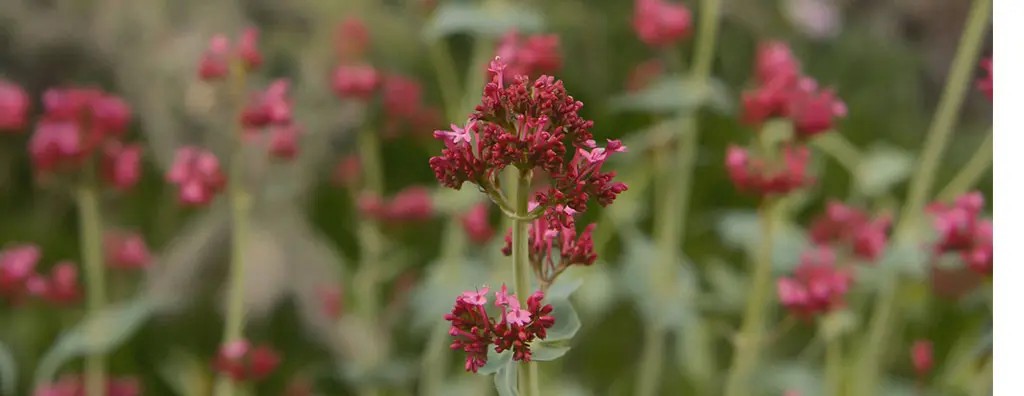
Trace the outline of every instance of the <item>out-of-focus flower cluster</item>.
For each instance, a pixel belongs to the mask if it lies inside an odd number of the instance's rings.
[[[542,340],[546,338],[548,329],[554,325],[555,318],[550,315],[553,309],[551,305],[542,303],[545,294],[540,291],[534,292],[526,301],[526,307],[522,306],[515,294],[508,294],[506,286],[502,285],[501,289],[494,293],[494,306],[500,310],[497,319],[491,317],[486,310],[488,288],[484,287],[478,290],[463,292],[456,300],[452,311],[444,317],[452,324],[448,333],[456,339],[451,345],[451,349],[461,349],[467,354],[465,364],[466,371],[475,372],[487,363],[487,353],[492,344],[496,353],[511,350],[515,361],[531,361],[531,352],[530,343],[535,340]]]
[[[23,130],[26,126],[28,122],[28,113],[31,105],[29,96],[22,88],[15,84],[6,80],[0,79],[0,132],[14,133]]]
[[[511,30],[502,37],[497,47],[495,55],[503,60],[508,65],[503,71],[502,79],[511,79],[518,75],[532,76],[542,74],[549,74],[558,71],[562,65],[562,60],[559,51],[559,39],[557,35],[549,34],[543,34],[524,36],[515,30]]]
[[[667,47],[689,37],[692,33],[692,18],[690,10],[683,4],[660,0],[636,0],[634,4],[633,27],[640,40],[649,46],[659,48]]]
[[[218,372],[229,377],[237,382],[259,381],[270,375],[280,363],[280,357],[276,351],[265,345],[253,347],[247,340],[237,340],[226,344],[221,347],[214,362],[214,369]]]
[[[837,201],[829,201],[826,207],[826,211],[812,222],[809,232],[811,241],[816,244],[821,245],[829,244],[837,248],[844,248],[858,258],[869,263],[877,261],[884,253],[887,241],[887,234],[891,221],[889,217],[884,215],[873,219],[864,211],[844,204]]]
[[[86,394],[83,376],[76,374],[62,376],[57,382],[43,386],[35,390],[34,396],[85,396]],[[133,377],[120,377],[118,378],[108,378],[103,395],[106,396],[137,396],[142,394],[141,386],[137,378]]]
[[[980,192],[971,192],[957,198],[953,204],[934,203],[927,208],[934,218],[934,227],[938,235],[938,239],[934,247],[935,254],[956,253],[968,268],[981,275],[991,276],[993,261],[993,232],[991,220],[981,218],[981,212],[984,207],[985,201]]]
[[[77,303],[81,298],[77,267],[73,263],[66,261],[59,262],[53,266],[48,274],[37,270],[37,265],[41,258],[41,251],[36,245],[15,245],[0,252],[0,297],[12,304],[18,304],[24,301],[28,297],[33,297],[52,304],[60,306]]]
[[[151,262],[151,256],[147,245],[141,234],[136,233],[119,231],[120,232],[109,232],[105,235],[104,244],[106,256],[106,263],[109,268],[121,270],[135,270],[147,268]]]
[[[844,297],[854,279],[848,269],[843,269],[836,266],[836,253],[829,247],[821,246],[808,251],[802,255],[800,264],[796,269],[793,276],[780,278],[777,282],[777,288],[780,301],[792,314],[799,318],[808,319],[844,306]]]
[[[424,187],[415,186],[404,189],[396,194],[390,199],[386,200],[368,193],[361,195],[357,203],[361,213],[370,218],[386,223],[400,223],[419,222],[428,220],[432,217],[434,212],[430,192]]]

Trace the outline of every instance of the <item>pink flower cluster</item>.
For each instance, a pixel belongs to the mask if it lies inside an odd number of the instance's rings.
[[[535,273],[541,282],[548,285],[563,271],[571,265],[592,265],[598,258],[594,250],[592,235],[596,224],[588,224],[581,233],[577,233],[576,227],[573,220],[567,224],[559,223],[551,223],[547,217],[540,217],[531,224],[528,233],[528,256]],[[502,251],[504,255],[509,256],[512,252],[512,237],[510,229],[505,238],[505,245]]]
[[[480,244],[488,242],[494,235],[495,231],[489,222],[488,215],[489,202],[482,202],[475,205],[460,217],[460,222],[469,239],[475,243]]]
[[[890,227],[891,219],[885,215],[871,219],[865,211],[849,206],[837,201],[829,201],[826,207],[826,211],[812,222],[809,232],[811,241],[819,245],[829,245],[847,247],[854,256],[867,262],[876,262],[884,253],[888,238],[887,233]]]
[[[149,250],[145,241],[140,234],[133,232],[108,232],[105,236],[104,243],[106,258],[106,263],[109,268],[121,270],[135,270],[147,268],[151,262],[151,258]]]
[[[83,377],[77,374],[62,376],[58,382],[46,385],[35,390],[34,396],[85,396],[86,394]],[[122,377],[118,378],[108,378],[103,396],[137,396],[142,394],[141,386],[137,378],[133,377]]]
[[[268,131],[268,142],[267,153],[274,158],[288,160],[292,159],[298,154],[298,139],[302,129],[292,121],[292,100],[288,97],[289,81],[282,79],[277,79],[266,90],[253,95],[240,114],[240,122],[248,137],[259,136],[258,131]]]
[[[217,158],[213,153],[197,147],[187,146],[178,149],[171,167],[166,176],[168,182],[175,184],[179,187],[179,199],[184,205],[197,206],[208,204],[216,194],[222,190],[226,182],[226,178],[222,172]]]
[[[544,210],[564,206],[575,212],[585,212],[589,198],[594,197],[602,205],[609,205],[627,186],[613,180],[616,172],[602,172],[601,167],[609,155],[626,150],[619,141],[612,140],[603,148],[596,145],[589,130],[593,123],[580,117],[578,113],[583,104],[567,94],[562,83],[549,76],[542,76],[531,83],[527,76],[518,75],[506,87],[503,75],[506,65],[497,57],[491,64],[492,81],[485,86],[483,98],[464,129],[454,124],[451,131],[434,131],[434,137],[446,143],[441,155],[430,158],[430,165],[440,183],[452,189],[460,189],[467,180],[492,194],[496,194],[497,177],[505,167],[512,165],[522,170],[538,170],[552,180],[549,188],[536,194],[534,198]],[[572,157],[566,158],[569,144],[573,147]]]
[[[957,198],[952,205],[934,203],[927,209],[934,217],[934,227],[938,235],[938,240],[934,248],[937,254],[958,253],[967,267],[979,274],[991,276],[993,261],[993,233],[992,224],[990,220],[980,218],[985,202],[980,192],[971,192]]]
[[[796,268],[793,277],[782,277],[777,282],[777,289],[779,298],[782,304],[795,316],[802,319],[809,319],[845,305],[844,298],[853,280],[852,275],[847,270],[836,267],[836,255],[830,248],[819,246],[802,254],[800,265]]]
[[[359,19],[355,17],[349,17],[344,20],[336,27],[334,39],[334,45],[339,58],[346,60],[357,60],[362,58],[369,47],[370,41],[370,34],[364,23]]]
[[[497,319],[490,317],[485,308],[489,289],[485,287],[475,291],[466,291],[456,298],[455,304],[451,313],[445,315],[445,319],[451,323],[449,334],[454,337],[451,349],[461,349],[466,353],[465,370],[475,372],[487,363],[487,351],[493,344],[495,352],[512,351],[514,360],[527,362],[531,360],[530,342],[546,338],[548,329],[554,325],[555,318],[550,315],[553,309],[551,305],[542,303],[545,294],[540,291],[534,292],[527,300],[525,309],[514,294],[508,294],[506,286],[502,285],[501,289],[494,294],[495,299],[494,306],[500,310]]]
[[[228,75],[233,62],[238,62],[247,70],[255,70],[263,64],[263,57],[258,48],[259,32],[256,28],[249,28],[243,31],[235,47],[231,49],[231,40],[226,36],[220,33],[212,38],[207,49],[201,58],[198,69],[198,75],[200,79],[207,81],[221,80]]]
[[[2,79],[0,79],[0,131],[5,132],[18,132],[22,130],[27,126],[28,114],[31,105],[29,96],[22,88],[15,84]]]
[[[277,352],[265,345],[254,347],[246,340],[238,340],[226,344],[221,347],[214,362],[214,368],[217,372],[227,376],[237,382],[259,381],[270,375],[280,363],[280,357]]]
[[[761,44],[758,49],[755,68],[757,87],[744,93],[742,97],[743,113],[743,121],[753,125],[759,125],[769,118],[784,117],[791,119],[797,139],[804,140],[832,129],[836,118],[844,117],[846,113],[846,106],[831,89],[820,89],[816,81],[812,78],[802,75],[801,66],[785,43],[771,41]]]
[[[667,47],[689,37],[692,33],[692,18],[690,10],[683,4],[673,3],[663,0],[636,0],[634,4],[633,27],[641,41],[652,47]]]
[[[730,145],[727,150],[726,157],[726,168],[731,181],[738,190],[764,197],[774,195],[784,195],[813,183],[814,179],[807,174],[807,167],[810,160],[810,150],[804,145],[787,145],[782,150],[782,157],[781,164],[766,158],[755,157],[748,149],[735,145]]]
[[[0,297],[13,304],[17,304],[23,301],[27,297],[35,297],[55,305],[65,305],[78,302],[81,296],[77,269],[73,263],[65,261],[55,264],[48,275],[36,271],[36,267],[41,257],[41,253],[38,247],[34,245],[16,245],[0,252]]]
[[[396,194],[388,201],[368,193],[363,194],[359,199],[357,204],[361,213],[373,219],[387,223],[396,223],[419,222],[428,220],[432,217],[434,212],[430,192],[425,187],[413,186],[404,189]]]
[[[985,95],[991,101],[993,97],[993,62],[991,57],[981,59],[980,66],[986,73],[976,81],[976,88]]]
[[[553,73],[559,70],[563,64],[559,50],[559,39],[557,35],[533,35],[525,37],[516,30],[509,30],[501,39],[497,47],[495,55],[505,61],[507,65],[502,77],[510,80],[519,74],[528,76]]]

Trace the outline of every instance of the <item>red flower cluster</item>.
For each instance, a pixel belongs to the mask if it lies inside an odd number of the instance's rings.
[[[380,86],[383,79],[381,75],[373,66],[366,64],[344,64],[337,67],[333,73],[332,86],[336,94],[340,98],[351,98],[366,101],[370,100]]]
[[[40,274],[34,275],[26,282],[26,288],[30,294],[43,300],[55,305],[69,305],[78,302],[82,295],[79,285],[78,274],[78,270],[72,262],[64,261],[56,264],[51,270],[49,276]]]
[[[20,303],[27,296],[32,296],[57,305],[64,305],[77,302],[81,296],[78,280],[77,268],[71,262],[61,262],[55,265],[48,276],[36,271],[36,266],[41,257],[41,253],[38,247],[34,245],[18,245],[0,252],[0,297],[14,304]]]
[[[83,378],[79,375],[74,375],[65,375],[56,383],[46,385],[34,391],[34,396],[86,396]],[[105,391],[104,396],[137,396],[142,394],[140,384],[137,378],[133,377],[122,377],[120,378],[108,378]]]
[[[30,106],[30,99],[27,93],[20,87],[13,83],[0,79],[0,131],[9,132],[17,132],[22,130],[27,125],[28,113]]]
[[[549,74],[559,70],[563,64],[559,51],[559,39],[557,35],[533,35],[525,37],[515,30],[509,30],[501,39],[497,47],[495,55],[505,61],[507,66],[502,77],[510,80],[519,74],[528,76],[542,74]]]
[[[293,159],[298,151],[298,140],[301,130],[292,120],[292,100],[288,97],[289,81],[282,79],[277,79],[266,90],[253,95],[249,102],[243,109],[240,115],[240,122],[246,132],[250,136],[256,135],[259,130],[269,130],[268,145],[268,154],[274,158],[285,159]]]
[[[980,66],[985,71],[985,75],[979,78],[976,82],[976,88],[981,92],[987,96],[990,101],[993,99],[993,62],[991,57],[981,59]]]
[[[784,195],[813,183],[813,178],[807,174],[807,166],[810,160],[810,150],[804,145],[788,145],[783,148],[781,163],[768,159],[753,157],[747,149],[732,144],[727,150],[725,164],[730,178],[736,188],[741,191],[755,194],[763,197],[773,195]]]
[[[497,319],[491,318],[486,310],[488,288],[484,287],[479,290],[463,292],[456,300],[452,311],[444,319],[452,323],[449,334],[455,338],[450,349],[460,349],[467,353],[464,370],[474,372],[487,363],[487,351],[493,343],[495,352],[512,350],[513,360],[528,362],[531,358],[530,341],[547,338],[547,329],[554,325],[554,317],[550,316],[553,308],[550,304],[541,304],[545,294],[540,291],[534,292],[527,300],[525,310],[515,295],[508,294],[506,286],[502,285],[501,289],[495,293],[495,306],[501,309]]]
[[[147,268],[151,262],[151,258],[149,250],[145,241],[140,234],[133,232],[110,232],[105,235],[104,243],[106,258],[106,263],[109,268],[123,270],[134,270]]]
[[[825,212],[811,223],[809,234],[812,242],[819,245],[836,244],[842,244],[850,249],[853,255],[868,262],[873,262],[879,259],[883,255],[888,239],[887,233],[890,227],[891,219],[885,215],[872,219],[865,211],[849,206],[837,201],[831,201],[827,203]]]
[[[429,220],[433,215],[433,205],[429,190],[423,187],[415,186],[406,188],[394,195],[391,199],[386,201],[368,193],[359,197],[358,206],[361,212],[367,216],[382,222],[391,223],[417,222]]]
[[[488,242],[493,236],[495,232],[494,228],[490,224],[488,218],[488,211],[489,203],[482,202],[475,205],[468,211],[460,217],[461,225],[471,241],[475,243],[482,244]]]
[[[496,191],[496,178],[505,167],[512,165],[522,170],[540,170],[550,178],[551,184],[547,190],[536,194],[535,198],[545,210],[561,205],[578,212],[585,211],[590,197],[595,197],[601,205],[609,205],[616,196],[627,188],[625,184],[613,181],[615,172],[601,172],[601,166],[609,154],[626,150],[620,142],[613,140],[604,148],[597,147],[589,130],[593,123],[580,117],[578,113],[583,104],[567,94],[562,83],[549,76],[541,76],[531,84],[527,76],[517,75],[507,87],[504,83],[503,72],[506,65],[497,57],[491,64],[492,81],[486,85],[481,103],[476,108],[465,129],[452,125],[452,131],[434,131],[434,137],[446,143],[441,155],[430,158],[430,165],[439,181],[449,188],[460,189],[466,181],[476,184],[489,193]],[[568,144],[575,148],[572,158],[566,158]]]
[[[793,277],[784,277],[779,279],[777,283],[777,289],[780,301],[794,315],[803,319],[809,319],[817,315],[826,313],[845,304],[844,299],[852,281],[852,276],[848,271],[835,267],[836,257],[834,252],[828,247],[817,247],[803,254],[800,265],[796,269]]]
[[[547,216],[539,218],[532,223],[528,232],[528,246],[530,263],[541,282],[551,283],[555,277],[571,265],[591,265],[596,261],[597,256],[594,250],[592,235],[596,224],[590,224],[585,227],[582,233],[577,233],[571,212],[567,216],[570,220],[567,225],[561,222],[551,223]],[[512,252],[512,237],[510,229],[505,238],[505,245],[501,253],[509,257]]]
[[[933,346],[931,341],[923,339],[914,342],[910,350],[912,364],[917,375],[923,378],[930,372],[934,364],[933,355]]]
[[[355,17],[348,17],[339,24],[335,31],[334,41],[335,49],[339,57],[344,60],[361,59],[368,49],[370,42],[370,34],[364,23],[359,19]]]
[[[391,138],[398,136],[399,131],[405,126],[413,130],[424,130],[440,125],[440,114],[436,109],[425,105],[422,99],[422,88],[419,82],[413,79],[398,75],[389,75],[384,77],[381,87],[381,103],[383,107],[384,122],[383,129],[384,136]]]
[[[226,180],[221,170],[217,157],[213,154],[198,147],[187,146],[178,149],[173,163],[166,176],[168,181],[179,186],[179,199],[183,205],[200,206],[209,203],[215,195],[223,189]]]
[[[934,203],[927,209],[934,217],[934,227],[939,236],[935,248],[936,254],[942,254],[956,252],[970,269],[982,275],[991,275],[993,260],[993,232],[991,220],[980,219],[981,211],[985,204],[983,196],[978,192],[971,192],[956,199],[953,205],[946,205],[939,203]]]
[[[633,27],[641,41],[652,47],[665,47],[676,43],[681,40],[688,38],[692,32],[692,18],[690,10],[684,4],[675,4],[662,0],[636,0],[634,8]]]
[[[137,146],[125,145],[119,141],[126,129],[131,117],[131,112],[127,104],[119,98],[95,89],[70,88],[66,89],[50,89],[44,95],[44,116],[39,120],[29,143],[29,149],[36,171],[44,174],[58,171],[78,170],[98,149],[102,149],[105,180],[118,189],[125,190],[135,185],[139,178],[140,150]]]
[[[800,65],[786,44],[779,42],[767,42],[761,44],[758,50],[755,68],[758,86],[753,90],[745,92],[742,98],[743,110],[743,121],[753,125],[759,125],[769,118],[786,117],[792,121],[797,139],[806,139],[832,129],[835,119],[846,115],[846,106],[834,93],[831,89],[819,89],[817,81],[801,74]]]
[[[214,363],[214,369],[218,372],[229,377],[236,382],[257,381],[264,379],[272,373],[280,363],[280,356],[268,346],[264,345],[253,348],[247,340],[239,340],[223,345],[220,349]]]
[[[234,49],[231,48],[231,42],[225,35],[219,34],[213,37],[199,64],[198,73],[200,79],[208,81],[219,80],[227,76],[230,70],[231,63],[237,61],[247,70],[254,70],[263,64],[263,57],[258,48],[259,32],[255,27],[244,30]]]

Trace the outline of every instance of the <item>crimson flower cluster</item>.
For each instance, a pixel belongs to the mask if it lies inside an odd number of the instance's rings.
[[[559,274],[572,265],[592,265],[598,258],[594,250],[592,235],[596,224],[588,224],[581,233],[577,233],[575,224],[571,221],[567,224],[557,223],[552,224],[547,217],[540,217],[531,224],[528,233],[528,257],[535,274],[542,284],[550,285]],[[512,252],[512,237],[510,232],[505,235],[505,245],[502,251],[504,255],[510,256]]]
[[[120,231],[118,232],[108,232],[105,236],[104,241],[104,245],[106,257],[106,263],[109,268],[121,270],[134,270],[147,268],[151,262],[151,256],[147,244],[141,235],[136,232],[128,232]]]
[[[690,10],[683,4],[675,3],[663,0],[636,0],[634,4],[633,27],[641,41],[652,47],[667,47],[689,37],[692,33],[692,18]]]
[[[888,238],[887,233],[890,227],[891,219],[884,215],[872,219],[865,211],[849,206],[837,201],[829,201],[826,207],[826,211],[812,222],[809,233],[811,241],[818,245],[828,245],[847,247],[854,256],[869,263],[877,261],[884,253]]]
[[[186,146],[177,150],[173,163],[166,176],[167,181],[177,185],[179,189],[179,201],[185,205],[194,206],[201,206],[209,203],[215,195],[222,191],[226,183],[226,179],[221,169],[218,159],[213,153],[198,147]]]
[[[253,347],[247,340],[238,340],[226,344],[221,347],[214,362],[214,369],[219,373],[227,376],[237,382],[259,381],[270,375],[280,363],[280,357],[276,351],[265,345]]]
[[[854,277],[847,269],[843,269],[836,266],[836,254],[828,247],[820,246],[803,253],[801,263],[796,269],[793,276],[780,278],[777,282],[777,290],[780,301],[794,316],[807,320],[841,307],[845,305],[844,298]]]
[[[274,158],[288,160],[294,158],[298,152],[298,139],[302,129],[292,121],[292,100],[288,97],[289,81],[282,79],[277,79],[266,90],[253,95],[240,114],[240,122],[248,138],[258,136],[258,131],[268,131],[267,153]]]
[[[985,202],[980,192],[971,192],[957,198],[952,205],[937,203],[930,205],[928,210],[934,217],[934,227],[938,235],[938,240],[935,245],[934,250],[936,254],[957,253],[968,268],[979,274],[991,276],[993,261],[993,232],[991,220],[980,218]]]
[[[463,228],[470,240],[476,243],[481,244],[488,242],[495,235],[495,230],[491,225],[488,218],[488,210],[489,204],[486,202],[482,202],[475,205],[460,217],[460,222]]]
[[[531,35],[525,37],[516,30],[511,30],[503,35],[497,46],[495,55],[499,57],[508,64],[503,73],[503,79],[511,79],[519,74],[528,76],[542,74],[549,74],[559,70],[562,65],[562,59],[559,53],[559,39],[557,35]]]
[[[22,88],[15,84],[6,80],[0,79],[0,132],[18,132],[22,130],[27,126],[28,114],[31,105],[29,96]]]
[[[976,88],[984,94],[991,101],[993,97],[993,62],[991,57],[981,59],[980,66],[986,73],[976,81]],[[2,129],[1,125],[0,129]]]
[[[535,291],[527,300],[526,307],[522,307],[517,296],[508,294],[506,286],[502,285],[501,289],[494,293],[495,300],[494,304],[500,311],[497,319],[491,317],[486,310],[488,288],[484,287],[478,290],[464,292],[456,298],[455,304],[451,313],[445,315],[445,319],[451,323],[449,334],[455,338],[450,349],[462,349],[466,354],[465,371],[475,372],[487,363],[487,350],[493,345],[495,352],[512,351],[514,360],[527,362],[531,360],[530,344],[533,340],[546,338],[547,330],[554,325],[553,308],[550,304],[543,304],[544,292]]]
[[[36,267],[41,257],[41,250],[36,245],[16,245],[0,252],[0,297],[15,305],[23,301],[28,297],[34,297],[55,305],[66,305],[78,302],[81,296],[78,278],[78,271],[74,264],[66,261],[58,263],[52,267],[48,275],[38,271]]]
[[[726,157],[726,168],[731,181],[738,190],[762,196],[779,195],[784,195],[815,182],[813,178],[807,174],[807,167],[810,160],[810,150],[805,146],[799,145],[783,146],[781,163],[769,158],[763,158],[751,153],[748,149],[735,145],[730,145],[727,150]]]
[[[432,217],[434,212],[430,192],[425,187],[413,186],[404,189],[396,194],[388,201],[369,193],[364,194],[360,196],[357,204],[361,213],[376,220],[387,223],[394,223],[417,222],[428,220]]]
[[[255,28],[248,28],[243,31],[234,48],[229,38],[222,34],[215,35],[210,41],[207,49],[201,58],[198,69],[199,78],[206,81],[214,81],[221,80],[228,76],[232,64],[238,61],[247,71],[255,70],[263,64],[263,57],[258,47],[259,31]]]
[[[62,376],[56,383],[48,384],[35,390],[34,396],[86,396],[84,380],[81,375],[75,374]],[[105,386],[104,396],[137,396],[142,394],[141,386],[137,378],[133,377],[122,377],[118,378],[107,378],[107,382]]]

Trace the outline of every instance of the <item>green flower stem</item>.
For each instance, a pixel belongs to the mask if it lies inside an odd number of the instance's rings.
[[[829,395],[838,396],[845,395],[845,391],[843,379],[843,360],[842,339],[838,336],[834,336],[826,342],[826,357],[825,368],[826,388]]]
[[[698,138],[697,114],[695,112],[684,119],[681,126],[682,132],[676,142],[674,162],[662,168],[663,185],[667,186],[660,203],[655,227],[660,245],[661,259],[652,273],[656,296],[666,296],[670,291],[675,266],[678,261],[678,243],[685,238],[684,227],[686,223],[697,150]],[[704,90],[712,68],[719,20],[720,0],[701,0],[698,40],[695,49],[695,56],[690,78]],[[645,344],[642,351],[635,394],[645,396],[656,395],[664,359],[664,345],[668,330],[663,323],[646,323],[649,329],[645,330]]]
[[[744,396],[752,394],[750,390],[751,378],[759,362],[764,339],[765,327],[768,311],[768,304],[771,300],[771,275],[775,224],[777,215],[776,210],[777,202],[768,197],[761,204],[759,217],[761,229],[758,253],[755,259],[750,290],[741,329],[735,340],[735,351],[726,382],[725,396]]]
[[[232,137],[235,141],[230,157],[227,193],[230,208],[231,234],[231,252],[228,279],[228,301],[224,331],[221,346],[244,338],[245,314],[244,298],[245,268],[244,257],[246,246],[249,214],[251,210],[252,199],[245,187],[245,163],[244,148],[241,138],[242,131],[236,128]],[[246,99],[246,72],[241,64],[237,62],[231,67],[231,92],[234,108],[240,113]],[[228,376],[219,375],[215,387],[215,396],[232,396],[238,393],[235,382]]]
[[[894,244],[913,243],[910,239],[922,213],[925,203],[929,198],[937,167],[954,127],[978,57],[991,13],[991,0],[974,0],[945,88],[926,138],[920,162],[910,183],[908,197],[902,209],[894,235]],[[857,363],[855,375],[858,395],[875,395],[879,375],[884,365],[884,357],[897,303],[899,280],[896,274],[884,278],[875,304],[866,339]]]
[[[449,324],[443,321],[433,330],[427,342],[427,350],[421,358],[419,384],[417,394],[428,396],[438,396],[443,394],[442,387],[449,364],[449,353],[450,335],[448,334]],[[443,278],[452,278],[460,276],[458,268],[455,264],[460,262],[466,249],[466,238],[458,218],[453,215],[449,220],[445,230],[442,247],[440,264]]]
[[[84,177],[77,190],[76,195],[79,217],[79,232],[82,255],[82,264],[85,272],[87,293],[87,312],[90,316],[99,314],[104,308],[106,301],[105,270],[102,253],[102,239],[103,227],[99,204],[98,189],[94,166],[86,163]],[[86,394],[90,396],[96,395],[100,396],[104,394],[106,379],[106,357],[104,353],[96,353],[85,356],[85,380]],[[104,331],[101,329],[93,329],[93,331]]]
[[[530,281],[529,277],[532,272],[528,257],[528,248],[527,243],[529,220],[514,220],[513,224],[512,245],[512,255],[515,292],[524,307],[530,294]],[[522,217],[527,216],[532,176],[532,170],[519,170],[514,194],[515,198],[516,214]],[[539,381],[536,362],[524,362],[520,364],[519,376],[519,394],[525,396],[539,396]]]
[[[991,129],[985,139],[966,164],[938,195],[938,200],[948,202],[965,193],[977,184],[989,169],[992,164],[993,152],[993,139]]]

